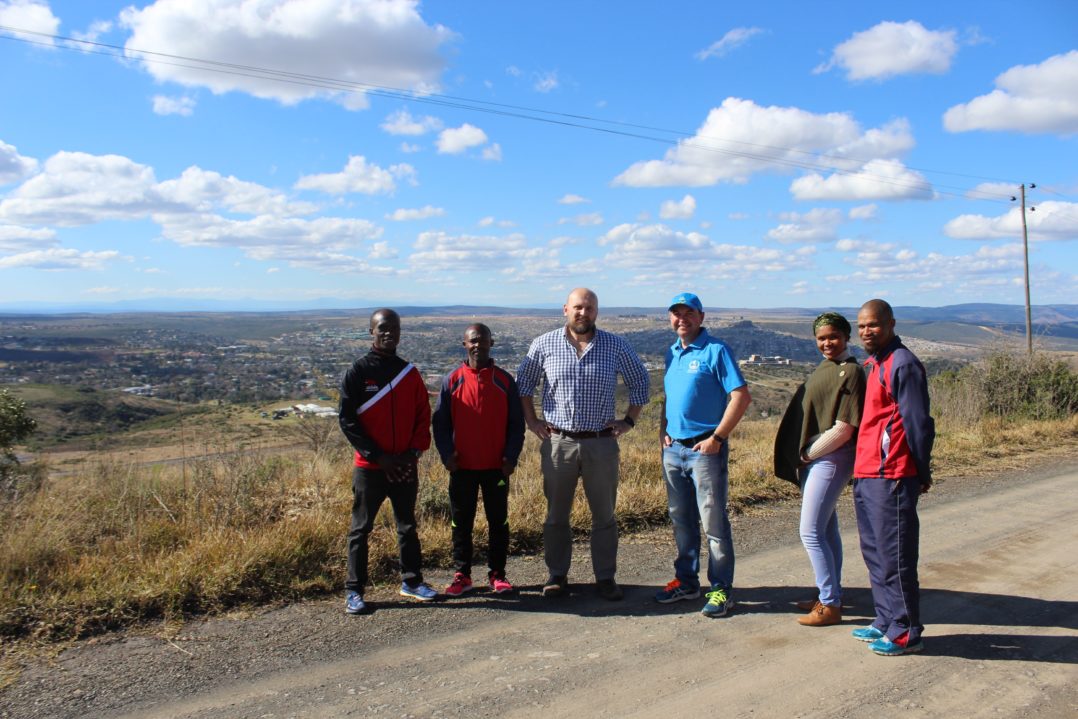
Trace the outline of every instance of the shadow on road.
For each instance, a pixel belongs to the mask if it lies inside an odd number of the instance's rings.
[[[922,612],[926,630],[926,654],[981,660],[1037,661],[1078,664],[1078,637],[993,633],[936,634],[933,627],[944,625],[1078,629],[1078,602],[1058,601],[1004,594],[989,594],[922,587]],[[542,598],[540,586],[523,586],[511,595],[494,595],[480,591],[460,599],[442,600],[420,607],[407,601],[372,604],[372,609],[411,606],[418,610],[466,611],[479,609],[542,614],[562,614],[586,617],[641,617],[697,613],[704,604],[703,598],[666,604],[658,604],[652,599],[659,586],[621,584],[627,597],[621,602],[608,602],[599,598],[593,584],[571,584],[569,596],[555,599]],[[761,586],[736,589],[733,595],[737,603],[732,616],[753,613],[784,615],[781,621],[791,621],[802,613],[793,605],[796,601],[813,598],[814,588]],[[846,589],[843,626],[852,627],[866,625],[873,617],[871,593],[868,588]]]

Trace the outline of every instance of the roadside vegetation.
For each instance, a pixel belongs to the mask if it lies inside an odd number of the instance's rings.
[[[44,468],[12,465],[7,470],[23,479],[0,498],[0,639],[51,641],[82,637],[148,619],[170,620],[252,603],[282,602],[339,591],[344,575],[344,541],[350,509],[350,451],[338,433],[302,424],[292,431],[307,449],[275,455],[236,443],[205,447],[205,458],[169,465],[140,465],[103,456],[88,471],[46,479]],[[1065,363],[1038,354],[1033,359],[997,351],[980,362],[934,378],[931,385],[938,433],[934,462],[937,481],[1004,462],[1021,467],[1034,452],[1074,453],[1078,446],[1078,375]],[[622,444],[619,520],[627,531],[667,523],[667,510],[656,448],[661,398],[655,398]],[[744,420],[732,440],[730,504],[733,512],[797,494],[795,487],[772,477],[772,444],[778,418]],[[427,568],[448,568],[450,551],[447,475],[432,451],[421,459],[420,525]],[[510,506],[514,552],[538,550],[545,510],[535,438],[529,435],[517,474],[512,477]],[[393,581],[397,539],[387,509],[371,542],[371,569],[376,581]],[[571,521],[584,534],[590,523],[585,501],[578,501]],[[481,552],[486,530],[480,511],[475,538]]]

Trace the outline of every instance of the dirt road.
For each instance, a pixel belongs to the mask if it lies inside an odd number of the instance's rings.
[[[515,559],[510,574],[526,590],[510,600],[483,595],[431,605],[401,604],[386,588],[374,597],[384,600],[370,616],[345,617],[339,599],[193,623],[168,638],[148,633],[116,637],[70,649],[49,665],[30,666],[0,697],[0,716],[251,717],[527,717],[721,716],[725,717],[1074,717],[1078,713],[1078,479],[1073,460],[1055,473],[957,482],[935,488],[922,505],[922,600],[926,650],[922,655],[880,658],[849,636],[851,628],[865,624],[870,603],[853,520],[845,516],[847,602],[854,604],[842,626],[809,629],[797,626],[792,601],[809,597],[810,567],[796,536],[796,506],[787,506],[734,523],[739,549],[735,614],[711,621],[698,615],[699,602],[656,605],[650,595],[668,579],[671,545],[666,531],[624,543],[619,577],[629,594],[623,603],[604,603],[583,583],[566,600],[543,600],[534,590],[543,575],[540,559]],[[585,546],[574,559],[574,579],[585,580],[588,566]]]

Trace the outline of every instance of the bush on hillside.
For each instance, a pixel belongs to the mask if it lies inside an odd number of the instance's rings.
[[[1041,420],[1066,418],[1078,412],[1078,375],[1065,361],[1051,358],[1044,354],[1027,355],[1015,351],[995,350],[981,360],[956,371],[944,372],[931,384],[937,413],[962,421],[972,422],[991,416],[1009,419],[1026,419]]]

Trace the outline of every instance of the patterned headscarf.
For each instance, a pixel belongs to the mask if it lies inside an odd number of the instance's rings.
[[[817,333],[820,327],[829,325],[834,327],[845,334],[847,338],[851,336],[852,327],[846,318],[840,314],[835,312],[825,312],[816,317],[813,323],[813,335]]]

